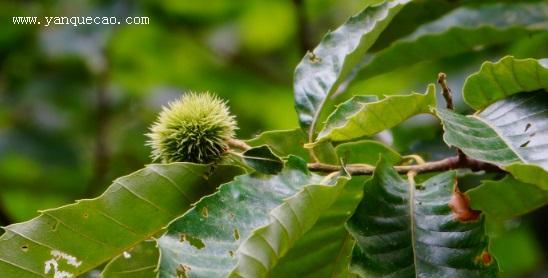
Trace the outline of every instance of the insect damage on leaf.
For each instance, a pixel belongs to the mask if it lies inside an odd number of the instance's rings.
[[[209,214],[207,206],[204,206],[201,210],[201,215],[206,218],[207,218]]]
[[[56,250],[52,250],[50,253],[52,258],[44,262],[44,274],[48,274],[53,271],[54,278],[69,278],[74,277],[74,274],[65,270],[62,270],[60,265],[63,261],[67,265],[77,268],[83,263],[77,260],[77,258],[73,256],[63,252]]]
[[[183,242],[187,242],[192,246],[199,250],[200,250],[206,247],[205,243],[200,239],[184,233],[181,233],[180,236],[180,241]]]
[[[236,241],[240,239],[239,231],[238,229],[234,229],[234,238]]]
[[[176,272],[177,278],[188,278],[187,272],[191,270],[190,266],[184,265],[182,264],[177,267]]]

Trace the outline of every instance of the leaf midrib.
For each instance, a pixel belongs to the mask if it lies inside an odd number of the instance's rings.
[[[408,199],[409,207],[410,229],[411,237],[411,244],[413,255],[413,264],[415,269],[414,273],[416,278],[418,278],[417,262],[416,241],[416,225],[414,216],[415,214],[415,182],[412,174],[408,176],[408,189],[409,195]]]

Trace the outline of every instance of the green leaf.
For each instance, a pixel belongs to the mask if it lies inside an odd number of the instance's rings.
[[[255,147],[248,150],[243,153],[242,156],[245,162],[251,167],[257,171],[262,173],[271,174],[275,174],[281,171],[283,167],[283,162],[280,158],[273,154],[269,147],[266,145],[262,145],[264,146]]]
[[[340,164],[340,161],[335,149],[332,143],[327,141],[325,142],[321,142],[313,144],[311,149],[314,153],[318,159],[319,162],[323,162],[331,164]]]
[[[362,57],[375,41],[392,19],[409,0],[395,0],[391,1],[385,1],[377,5],[366,7],[362,12],[351,18],[340,27],[326,35],[315,49],[304,57],[296,68],[294,78],[294,93],[296,109],[298,113],[301,127],[306,131],[311,140],[315,132],[315,126],[320,116],[322,108],[330,95],[334,93],[342,82],[359,62]]]
[[[153,164],[127,176],[119,178],[100,196],[94,199],[81,200],[73,204],[54,209],[42,211],[41,215],[29,221],[4,227],[5,232],[0,238],[0,277],[43,277],[66,272],[76,276],[97,266],[157,233],[172,220],[190,208],[191,204],[215,190],[216,186],[231,179],[242,171],[238,168],[230,166],[213,166],[187,163],[175,163],[164,165]]]
[[[218,192],[201,200],[193,209],[170,225],[166,234],[158,240],[161,254],[160,277],[170,277],[183,274],[189,277],[219,277],[231,274],[246,277],[261,277],[274,267],[280,258],[287,253],[304,234],[313,227],[318,219],[336,200],[343,190],[346,178],[339,178],[334,181],[308,172],[305,162],[295,157],[290,157],[284,170],[275,176],[255,174],[237,177],[233,182],[221,186]],[[200,244],[191,244],[189,237]]]
[[[370,96],[356,96],[343,103],[329,116],[324,127],[316,139],[320,142],[326,140],[339,141],[346,141],[372,135],[394,126],[417,114],[426,113],[430,113],[431,106],[436,106],[436,96],[435,87],[432,83],[428,88],[425,94],[414,93],[409,95],[405,95],[389,96],[373,103]]]
[[[356,240],[352,259],[351,270],[363,277],[496,277],[497,265],[487,252],[488,239],[485,235],[483,218],[464,222],[457,219],[449,204],[453,202],[456,186],[456,173],[451,171],[436,175],[419,186],[401,178],[389,164],[381,160],[372,179],[364,185],[364,198],[347,224],[349,230]]]
[[[432,60],[467,52],[475,49],[507,42],[513,42],[520,38],[529,36],[532,32],[543,31],[547,28],[548,5],[544,2],[538,3],[528,3],[506,4],[502,3],[472,7],[461,7],[430,23],[425,24],[406,37],[395,42],[390,46],[368,57],[369,61],[357,75],[356,80],[363,80],[401,67],[405,67],[426,60]]]
[[[465,82],[463,89],[463,96],[466,103],[475,109],[479,110],[498,100],[505,98],[511,95],[523,92],[529,92],[543,89],[548,92],[548,59],[539,60],[531,59],[516,59],[512,56],[508,56],[495,63],[486,62],[482,65],[480,71],[468,77]]]
[[[520,182],[509,176],[499,181],[485,181],[479,186],[466,192],[470,199],[472,208],[484,212],[488,217],[492,217],[499,221],[510,219],[517,216],[525,214],[545,205],[548,203],[548,191],[542,189],[532,184]]]
[[[116,257],[107,264],[101,274],[101,278],[121,278],[125,277],[130,278],[148,278],[156,276],[155,270],[157,266],[159,256],[159,252],[155,241],[144,241],[132,249]]]
[[[286,157],[290,155],[298,156],[308,161],[309,159],[309,155],[307,150],[302,147],[307,141],[306,134],[300,129],[293,129],[289,130],[269,131],[262,133],[255,138],[246,141],[248,145],[255,146],[268,145],[275,154],[281,157]]]
[[[501,166],[507,166],[514,163],[523,163],[539,165],[546,170],[548,166],[548,138],[547,134],[548,128],[548,99],[545,91],[537,92],[516,94],[496,102],[485,109],[479,114],[468,116],[461,115],[446,109],[438,109],[437,114],[442,121],[445,133],[443,137],[446,143],[460,149],[468,156],[479,160],[486,161]]]
[[[394,150],[387,146],[379,142],[371,140],[363,140],[361,141],[353,142],[341,144],[336,147],[336,151],[339,157],[344,158],[345,163],[354,164],[367,164],[374,165],[378,162],[380,154],[385,158],[388,163],[393,164],[400,162],[402,158],[401,155]]]
[[[363,185],[365,180],[370,177],[359,176],[355,176],[348,182],[331,207],[324,212],[313,227],[301,237],[291,249],[281,259],[273,270],[269,273],[269,277],[296,277],[303,278],[308,277],[312,278],[319,277],[350,277],[348,266],[354,241],[346,229],[344,225],[356,208],[363,196]]]
[[[512,174],[513,177],[520,181],[527,183],[533,184],[539,187],[544,190],[548,191],[548,172],[541,167],[536,165],[527,164],[519,163],[515,163],[505,167],[505,170]]]
[[[338,164],[340,162],[331,143],[319,144],[311,150],[308,150],[303,147],[307,140],[305,133],[300,129],[294,129],[292,130],[268,131],[261,134],[255,138],[247,141],[248,145],[255,146],[268,145],[275,154],[281,157],[286,157],[290,155],[294,155],[304,159],[306,161],[310,161],[310,153],[313,151],[319,161],[327,163]]]

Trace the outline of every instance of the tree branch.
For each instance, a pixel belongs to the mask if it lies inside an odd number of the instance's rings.
[[[473,171],[479,171],[483,170],[489,172],[504,172],[502,169],[495,165],[472,159],[466,157],[463,161],[456,156],[440,160],[417,165],[393,166],[398,173],[405,174],[409,172],[421,173],[443,171],[462,168],[467,168]],[[375,171],[375,167],[367,165],[362,165],[350,164],[344,167],[351,175],[371,175]],[[308,169],[317,172],[333,172],[342,170],[342,166],[333,165],[321,163],[308,163]]]
[[[441,86],[442,90],[442,94],[446,102],[446,108],[452,110],[454,109],[453,98],[452,92],[450,88],[448,87],[446,79],[446,74],[442,72],[441,71],[438,75],[437,83]]]
[[[419,159],[419,165],[405,165],[393,166],[398,173],[405,174],[411,171],[417,173],[433,172],[464,168],[474,171],[499,172],[505,172],[496,165],[473,159],[463,155],[459,155],[436,161],[428,162],[420,161],[423,159]],[[370,165],[360,164],[349,164],[344,167],[351,175],[370,175],[374,173],[375,167]],[[307,163],[309,171],[329,173],[339,171],[343,169],[342,166],[315,162],[313,163]],[[231,148],[245,150],[252,148],[244,141],[236,139],[231,139],[228,143]]]
[[[229,140],[228,141],[228,145],[230,148],[243,150],[244,151],[251,149],[251,146],[250,146],[244,141],[236,139],[231,139]]]
[[[437,81],[441,87],[442,89],[442,94],[446,102],[446,108],[452,110],[454,110],[453,97],[452,92],[447,83],[447,77],[445,73],[441,72],[438,75],[438,79]],[[465,154],[463,153],[461,149],[457,148],[457,153],[459,160],[460,161],[464,161],[467,159]]]
[[[479,171],[483,170],[489,172],[504,172],[498,166],[473,159],[466,158],[462,160],[457,156],[455,156],[436,161],[428,162],[419,165],[415,165],[393,166],[398,173],[405,174],[411,171],[419,173],[443,171],[462,168],[467,168],[473,171]],[[371,175],[375,171],[375,167],[367,165],[356,165],[350,164],[344,167],[351,175]],[[308,166],[309,170],[319,172],[332,172],[341,170],[342,166],[333,165],[321,163],[309,163]]]

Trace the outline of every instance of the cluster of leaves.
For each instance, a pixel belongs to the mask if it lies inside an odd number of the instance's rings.
[[[117,179],[101,197],[42,212],[40,216],[27,222],[8,226],[0,239],[0,277],[69,277],[84,273],[110,260],[102,273],[103,277],[318,277],[383,277],[496,277],[500,268],[490,248],[484,221],[500,222],[544,206],[548,201],[548,97],[548,60],[506,58],[494,63],[485,62],[480,70],[467,78],[462,90],[464,101],[476,111],[466,116],[445,108],[438,102],[434,85],[429,85],[426,92],[383,97],[364,95],[346,96],[355,78],[368,77],[422,61],[447,57],[483,46],[534,34],[547,35],[548,5],[544,2],[510,3],[486,3],[446,9],[432,22],[417,22],[414,31],[376,49],[374,44],[391,22],[406,19],[396,16],[417,4],[407,0],[389,0],[371,5],[326,36],[297,66],[294,83],[295,104],[301,129],[266,132],[246,143],[253,147],[241,154],[243,168],[229,165],[208,165],[183,162],[150,165],[128,176]],[[409,161],[373,136],[416,115],[427,113],[442,122],[445,143],[461,150],[465,157],[498,166],[503,177],[484,181],[478,186],[463,193],[458,185],[459,171],[450,170],[432,174],[409,171],[404,178],[397,172]],[[309,170],[310,162],[334,164],[340,170],[324,175]],[[351,166],[375,170],[372,176],[352,175]]]

